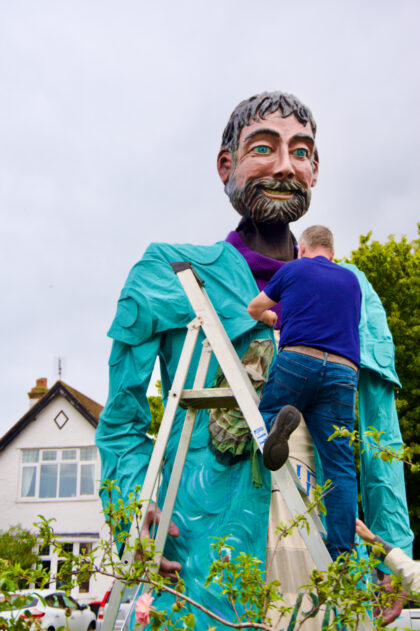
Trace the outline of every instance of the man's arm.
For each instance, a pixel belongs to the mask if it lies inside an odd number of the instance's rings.
[[[365,524],[360,519],[356,519],[356,531],[359,536],[367,542],[372,544],[376,542],[380,543],[384,549],[384,554],[378,556],[394,574],[401,576],[403,585],[405,589],[415,592],[420,592],[420,568],[419,564],[408,557],[400,548],[394,547],[389,544],[369,530]]]
[[[276,313],[268,309],[276,304],[276,302],[272,300],[262,291],[259,295],[254,298],[249,304],[247,309],[249,314],[252,318],[256,320],[261,321],[266,325],[271,327],[275,325],[277,321],[277,317]]]

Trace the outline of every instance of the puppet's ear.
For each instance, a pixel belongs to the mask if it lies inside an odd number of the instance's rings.
[[[317,148],[315,151],[313,162],[313,168],[312,166],[313,174],[311,186],[314,187],[317,183],[318,178],[319,162],[319,156]]]
[[[223,184],[227,183],[230,177],[232,170],[233,160],[231,152],[226,149],[222,149],[219,153],[217,159],[217,168],[218,172]]]

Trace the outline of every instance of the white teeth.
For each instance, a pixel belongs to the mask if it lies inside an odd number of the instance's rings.
[[[274,191],[269,189],[265,189],[265,193],[266,192],[273,195],[291,195],[294,194],[290,191]]]

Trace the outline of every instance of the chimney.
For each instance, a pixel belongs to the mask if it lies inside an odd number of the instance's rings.
[[[31,390],[28,395],[30,402],[30,407],[31,407],[48,392],[47,382],[47,378],[36,378],[36,384]]]

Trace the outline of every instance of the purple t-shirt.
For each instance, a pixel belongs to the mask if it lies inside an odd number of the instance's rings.
[[[255,279],[257,285],[260,291],[264,291],[267,284],[276,272],[284,266],[286,262],[270,258],[258,253],[248,248],[237,231],[231,231],[226,238],[226,241],[230,243],[240,252],[247,262]],[[280,329],[281,317],[282,310],[280,302],[274,306],[272,310],[276,312],[278,319],[275,328]],[[297,257],[297,246],[295,245],[296,255]]]
[[[292,345],[306,345],[343,356],[360,365],[359,323],[361,306],[361,292],[358,280],[354,273],[330,261],[326,257],[318,256],[314,258],[306,257],[287,263],[273,276],[264,289],[267,296],[276,303],[281,299],[282,303],[281,346]]]

